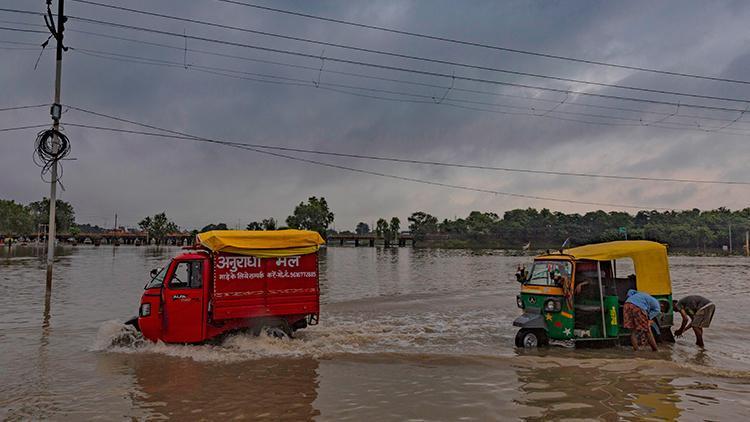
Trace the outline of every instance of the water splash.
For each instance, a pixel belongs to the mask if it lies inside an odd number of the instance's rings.
[[[98,330],[92,349],[95,351],[102,351],[143,347],[147,342],[143,337],[141,333],[132,326],[117,320],[109,320],[101,324]]]
[[[310,357],[321,358],[344,354],[401,353],[420,353],[459,354],[469,352],[485,354],[496,348],[498,344],[510,342],[492,325],[488,325],[486,321],[497,321],[498,316],[479,311],[465,312],[429,312],[412,315],[406,314],[392,315],[343,314],[328,317],[320,325],[297,331],[293,339],[282,339],[270,336],[263,332],[258,336],[247,333],[231,334],[216,344],[188,345],[177,345],[151,342],[144,339],[140,333],[119,321],[106,321],[100,326],[92,350],[123,353],[156,353],[202,361],[227,361],[248,360],[272,357]]]
[[[559,347],[541,351],[506,353],[512,340],[499,336],[491,327],[479,328],[477,322],[488,318],[481,312],[471,312],[458,315],[431,313],[419,315],[384,315],[377,319],[352,315],[328,317],[325,324],[298,331],[293,339],[274,337],[263,332],[256,336],[249,333],[232,334],[215,344],[183,345],[148,341],[131,326],[119,321],[106,321],[100,326],[92,350],[115,353],[151,353],[203,362],[227,363],[270,358],[330,358],[338,356],[362,357],[395,356],[408,359],[420,356],[441,359],[478,359],[494,366],[512,364],[518,367],[538,368],[547,366],[593,368],[605,368],[612,371],[653,371],[674,374],[687,374],[713,375],[727,378],[750,379],[750,371],[723,369],[674,360],[665,355],[661,357],[633,356],[628,349],[590,352]],[[623,359],[626,352],[631,359]]]

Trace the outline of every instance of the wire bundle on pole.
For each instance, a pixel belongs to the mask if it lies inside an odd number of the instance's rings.
[[[35,146],[34,163],[41,168],[41,178],[46,182],[52,182],[52,180],[46,180],[45,176],[51,169],[54,165],[68,156],[71,150],[71,145],[67,136],[60,131],[52,128],[39,132],[35,142]],[[59,182],[62,176],[62,165],[60,165],[60,172],[55,182]]]

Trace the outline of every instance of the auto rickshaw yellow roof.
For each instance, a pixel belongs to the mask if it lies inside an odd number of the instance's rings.
[[[222,252],[263,257],[276,257],[300,255],[316,252],[325,242],[317,232],[304,230],[251,231],[244,230],[215,230],[198,234],[197,238],[201,245],[215,252]]]
[[[627,240],[623,241],[617,241],[595,244],[586,245],[568,249],[563,252],[579,259],[604,260],[611,260],[628,257],[644,255],[659,254],[666,256],[667,249],[665,245],[656,242],[641,240]]]
[[[558,258],[567,255],[575,259],[583,259],[601,261],[607,261],[628,258],[632,259],[636,273],[636,281],[637,289],[653,295],[666,295],[671,294],[671,283],[666,246],[660,243],[641,240],[633,240],[629,241],[617,241],[586,245],[569,249],[563,251],[563,255],[547,255],[538,258]]]

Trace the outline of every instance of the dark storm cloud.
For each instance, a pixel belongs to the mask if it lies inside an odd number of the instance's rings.
[[[744,179],[745,137],[647,127],[611,126],[467,110],[429,101],[421,104],[366,98],[315,87],[312,81],[348,85],[532,108],[537,115],[565,99],[565,95],[363,68],[324,60],[285,56],[188,40],[189,48],[313,67],[301,69],[182,52],[185,40],[85,24],[71,19],[67,39],[69,46],[307,80],[303,87],[235,79],[189,70],[95,58],[73,51],[65,55],[63,101],[73,105],[199,135],[249,142],[356,153],[564,171],[634,174],[661,177]],[[348,172],[207,144],[67,128],[77,160],[65,163],[65,199],[75,204],[82,221],[104,224],[117,211],[125,224],[134,224],[145,215],[165,210],[182,226],[193,227],[220,221],[233,225],[272,216],[283,220],[295,205],[309,196],[326,196],[336,215],[339,230],[395,214],[403,219],[417,208],[445,217],[462,216],[475,209],[498,211],[527,206],[582,212],[593,207],[452,190]],[[684,72],[745,79],[750,65],[746,24],[750,8],[743,3],[661,2],[472,2],[470,6],[448,2],[375,1],[371,2],[274,3],[275,7],[511,47]],[[475,64],[619,84],[732,97],[750,97],[747,87],[569,63],[435,42],[270,13],[207,0],[193,1],[128,1],[129,7],[333,42]],[[746,187],[724,188],[542,176],[452,169],[305,155],[315,160],[445,183],[543,196],[653,207],[693,208],[745,207]],[[335,57],[565,89],[745,107],[741,104],[678,98],[430,64],[140,16],[69,2],[69,14],[302,52],[325,57]],[[37,71],[32,70],[38,51],[0,50],[0,107],[50,101],[54,65],[51,54],[45,54]],[[39,198],[47,191],[30,159],[33,131],[0,133],[0,195],[26,202]],[[559,111],[659,120],[659,116],[581,107],[576,102],[671,113],[675,108],[570,95]],[[47,122],[45,109],[0,113],[0,127]],[[717,124],[685,116],[711,116],[733,120],[738,114],[684,109],[668,121],[684,124]],[[74,33],[75,28],[173,45],[176,49],[164,49]],[[334,74],[327,71],[352,72],[439,85],[447,89],[422,87]],[[97,124],[125,128],[124,124],[70,110],[62,122]],[[459,92],[457,88],[542,98],[550,102]],[[43,36],[1,32],[2,40],[42,42]],[[9,7],[39,10],[39,5],[20,0],[3,2]],[[37,19],[1,13],[2,19],[40,23]],[[345,89],[370,96],[399,97],[389,94]],[[731,129],[750,129],[744,117]]]

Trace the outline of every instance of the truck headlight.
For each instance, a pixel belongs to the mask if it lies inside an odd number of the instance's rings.
[[[559,312],[561,309],[561,303],[559,300],[555,299],[548,299],[545,303],[544,308],[546,312]]]
[[[519,296],[516,297],[517,305],[518,307],[522,309],[524,308],[524,304],[522,298]]]
[[[151,313],[151,304],[149,303],[143,303],[140,308],[139,315],[142,317],[146,317],[150,315]]]

